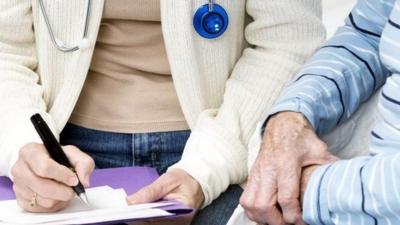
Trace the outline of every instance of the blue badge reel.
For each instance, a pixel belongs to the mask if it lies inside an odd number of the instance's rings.
[[[206,4],[200,7],[195,13],[193,21],[193,25],[197,33],[202,37],[208,39],[214,39],[219,37],[225,33],[229,24],[229,18],[227,13],[223,7],[217,4],[213,3],[214,4]]]

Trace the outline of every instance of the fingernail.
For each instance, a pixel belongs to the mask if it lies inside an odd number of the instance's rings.
[[[69,177],[68,180],[68,185],[71,186],[76,186],[77,185],[79,181],[78,181],[77,177],[73,176],[75,177]]]

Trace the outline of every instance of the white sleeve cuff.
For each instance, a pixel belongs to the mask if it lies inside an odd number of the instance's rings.
[[[247,176],[247,152],[245,148],[238,138],[233,137],[230,132],[220,127],[210,115],[203,115],[199,120],[199,124],[192,133],[187,143],[181,160],[169,168],[178,168],[185,171],[200,183],[205,199],[202,207],[207,206],[223,192],[225,191],[230,184],[238,184],[244,181]]]

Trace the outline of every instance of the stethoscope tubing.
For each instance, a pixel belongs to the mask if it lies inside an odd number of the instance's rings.
[[[46,10],[44,5],[43,0],[39,0],[39,4],[43,15],[44,20],[46,24],[50,38],[53,44],[58,50],[66,53],[69,52],[73,52],[78,50],[81,48],[77,45],[72,47],[69,47],[65,46],[59,42],[56,38],[52,27]],[[82,38],[85,39],[87,38],[89,23],[89,19],[91,11],[91,1],[93,0],[87,0],[87,4],[84,23],[84,27],[83,31]]]
[[[208,0],[208,3],[203,6],[199,8],[195,14],[193,24],[195,29],[198,34],[204,38],[209,39],[213,39],[218,37],[222,35],[225,31],[228,25],[229,21],[228,15],[224,9],[219,5],[215,3],[215,0]],[[91,12],[91,6],[92,0],[87,0],[86,11],[84,21],[84,26],[83,30],[81,43],[75,46],[70,47],[66,46],[63,42],[57,39],[55,35],[48,16],[47,11],[44,5],[43,0],[38,0],[43,17],[46,24],[47,28],[51,41],[56,49],[64,53],[73,52],[77,51],[81,49],[89,46],[88,42],[88,38],[89,20]],[[203,21],[205,17],[210,15],[217,15],[219,21],[215,23],[218,29],[214,32],[215,29],[211,31],[208,30],[209,26],[206,29]],[[214,24],[210,27],[213,28]]]

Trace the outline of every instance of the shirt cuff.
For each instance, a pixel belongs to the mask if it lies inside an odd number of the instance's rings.
[[[304,195],[303,206],[303,217],[304,221],[308,224],[330,224],[331,219],[329,210],[327,202],[327,182],[331,172],[332,164],[322,166],[315,171],[311,176],[308,182],[306,191]]]
[[[8,124],[3,126],[2,131],[7,131],[6,133],[0,136],[0,149],[2,149],[2,156],[0,159],[0,174],[8,176],[9,178],[13,180],[13,177],[11,171],[19,156],[20,149],[26,144],[33,142],[38,143],[42,143],[40,138],[30,120],[30,116],[38,112],[34,111],[28,112],[15,116],[18,120],[14,119]],[[49,114],[45,113],[40,113],[56,137],[56,138],[60,137],[56,125],[51,118]]]
[[[261,131],[261,135],[263,136],[266,126],[270,118],[274,115],[281,112],[295,112],[303,114],[305,117],[309,122],[315,131],[317,126],[316,121],[317,121],[316,116],[313,109],[309,104],[297,97],[296,98],[286,99],[288,100],[279,101],[273,106],[271,110],[263,124]]]

